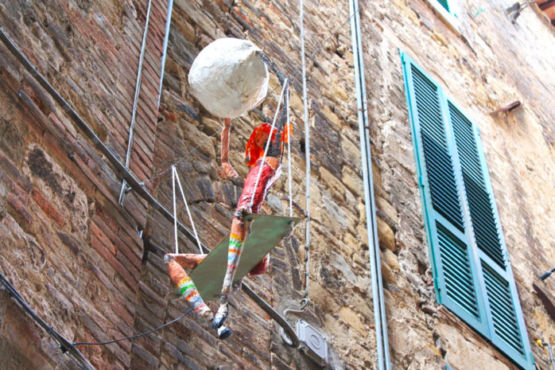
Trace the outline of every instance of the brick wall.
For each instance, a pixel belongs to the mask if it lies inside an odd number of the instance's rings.
[[[129,195],[123,210],[117,203],[121,179],[77,129],[68,117],[8,53],[3,46],[0,51],[2,78],[1,150],[2,242],[5,251],[1,259],[1,269],[35,310],[71,341],[103,340],[132,334],[134,330],[135,304],[144,245],[137,230],[145,226],[147,205],[133,194]],[[50,2],[14,3],[0,5],[0,17],[3,29],[112,150],[124,162],[146,8],[145,4],[124,3]],[[151,175],[154,144],[151,133],[155,132],[157,112],[156,101],[160,71],[160,60],[166,13],[164,1],[154,1],[147,44],[135,138],[130,165],[139,180]],[[33,332],[34,340],[17,342],[4,355],[14,350],[21,351],[21,359],[29,359],[39,352],[33,366],[42,367],[41,363],[53,366],[62,357],[42,332],[29,323],[27,328],[20,331],[3,326],[4,334],[23,335]],[[91,347],[82,350],[95,366],[127,367],[131,364],[130,343],[123,342],[106,348]],[[5,323],[20,321],[22,315],[6,314]]]

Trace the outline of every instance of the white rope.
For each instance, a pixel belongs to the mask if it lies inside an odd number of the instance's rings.
[[[291,143],[290,108],[289,102],[290,100],[290,92],[288,87],[285,99],[286,103],[286,118],[287,132],[288,138],[287,136],[288,164],[288,181],[289,203],[289,216],[291,217],[293,216],[292,201],[292,178],[291,155],[291,148],[290,141]]]
[[[277,118],[279,112],[286,88],[288,85],[288,79],[285,79],[276,110],[274,116],[270,132],[268,138],[266,142],[264,153],[255,183],[253,194],[252,194],[249,206],[249,211],[252,211],[252,206],[254,202],[254,199],[264,165],[274,129]]]
[[[178,246],[178,241],[177,220],[176,200],[175,183],[175,166],[173,165],[171,166],[172,172],[172,189],[173,209],[174,231],[175,249],[175,253],[178,254],[179,253]]]
[[[181,193],[181,198],[183,199],[183,203],[185,203],[185,208],[189,217],[189,221],[193,230],[200,254],[203,254],[202,248],[202,244],[198,235],[197,230],[195,226],[195,222],[193,220],[193,216],[191,215],[191,211],[187,203],[187,199],[184,192],[179,179],[179,175],[176,170],[175,166],[172,166],[172,179],[174,183],[173,190],[174,203],[173,207],[175,228],[175,240],[176,238],[175,246],[176,254],[177,252],[177,219],[175,205],[175,180],[177,180],[177,184]]]
[[[146,44],[148,32],[151,9],[152,0],[149,0],[147,10],[145,24],[145,28],[143,33],[143,37],[141,45],[137,75],[134,97],[132,109],[132,114],[129,132],[128,143],[125,160],[125,167],[129,167],[132,146],[134,139],[134,130],[136,119],[137,106],[142,82],[142,75]],[[127,186],[127,182],[123,179],[118,202],[122,207],[123,204]]]
[[[308,298],[309,292],[310,251],[310,173],[311,162],[310,153],[310,143],[308,115],[308,103],[307,94],[305,49],[303,0],[300,0],[300,30],[301,46],[302,68],[303,93],[304,113],[305,143],[306,181],[306,214],[305,247],[305,298]]]

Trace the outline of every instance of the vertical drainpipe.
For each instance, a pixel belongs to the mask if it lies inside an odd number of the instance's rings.
[[[358,0],[349,0],[354,67],[357,96],[357,108],[362,164],[368,239],[371,271],[372,293],[374,313],[378,368],[380,370],[391,370],[387,330],[380,260],[380,253],[377,230],[373,184],[371,153],[369,135],[369,122],[368,118],[362,49]]]

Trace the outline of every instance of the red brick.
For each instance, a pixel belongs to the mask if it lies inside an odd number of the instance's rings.
[[[91,221],[89,227],[90,231],[93,235],[93,237],[96,237],[100,243],[102,243],[114,256],[116,253],[116,249],[114,245],[100,228],[94,221]]]
[[[19,198],[12,194],[8,194],[7,197],[8,203],[11,207],[20,217],[25,223],[29,225],[33,223],[33,218]]]
[[[132,327],[134,322],[134,319],[132,315],[127,309],[127,308],[117,302],[112,302],[111,305],[112,310],[126,323],[130,326]]]
[[[134,276],[129,272],[127,268],[122,265],[115,257],[115,256],[108,251],[97,238],[91,238],[91,245],[105,260],[117,273],[125,282],[130,289],[134,291],[136,288],[139,276]]]
[[[55,206],[44,198],[40,192],[35,189],[33,189],[32,193],[32,197],[39,207],[44,211],[46,215],[57,223],[61,227],[63,227],[65,223],[63,217]]]

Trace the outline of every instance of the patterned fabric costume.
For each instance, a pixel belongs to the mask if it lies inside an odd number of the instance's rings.
[[[251,167],[248,174],[234,214],[234,223],[240,222],[239,234],[233,232],[233,224],[229,242],[227,267],[222,289],[221,304],[215,317],[200,295],[194,283],[185,272],[184,268],[194,268],[205,256],[200,254],[197,258],[190,255],[168,255],[168,269],[172,280],[177,287],[180,293],[194,308],[198,314],[212,321],[213,327],[217,329],[219,338],[223,339],[231,335],[231,331],[223,325],[228,313],[227,296],[231,288],[234,275],[239,263],[246,232],[242,223],[244,212],[259,213],[262,204],[270,188],[280,175],[281,169],[279,158],[281,154],[282,144],[287,142],[290,128],[288,124],[283,131],[274,129],[265,161],[261,160],[265,150],[266,141],[271,131],[271,125],[263,123],[254,129],[246,145],[247,166]],[[250,271],[250,275],[264,274],[269,266],[269,253]],[[255,187],[259,171],[260,176],[257,186]]]
[[[256,144],[261,138],[268,137],[271,131],[271,125],[267,123],[262,123],[253,130],[246,146],[245,156],[247,160],[247,165],[251,167],[248,174],[241,194],[238,202],[235,215],[240,215],[244,211],[249,211],[251,199],[253,199],[252,207],[249,212],[258,214],[260,210],[261,205],[265,199],[270,188],[279,177],[281,173],[281,167],[280,163],[275,170],[267,161],[262,162],[265,148]],[[243,240],[237,235],[231,234],[230,239],[230,246],[228,252],[228,268],[224,282],[224,287],[229,286],[233,275],[239,263],[240,255],[242,248]],[[274,128],[267,156],[274,157],[279,157],[281,150],[281,145],[287,142],[290,129],[288,124],[282,132]],[[250,271],[249,276],[264,274],[269,266],[269,253]],[[258,185],[255,189],[257,177],[261,166],[262,168]],[[254,200],[252,197],[254,192]]]

